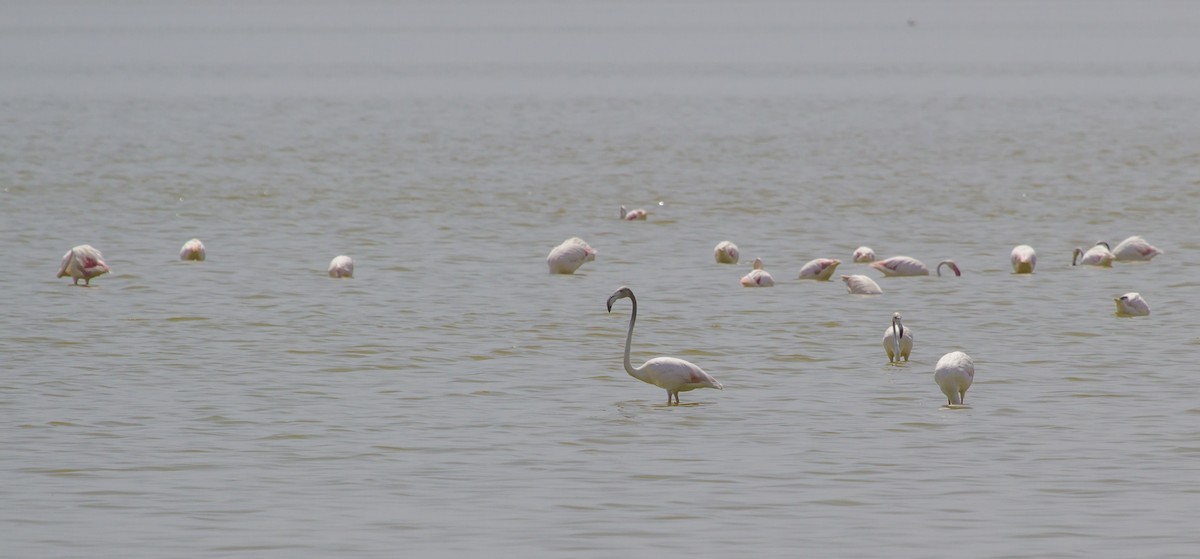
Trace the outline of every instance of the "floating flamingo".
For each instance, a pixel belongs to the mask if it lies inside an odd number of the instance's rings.
[[[1117,316],[1147,316],[1151,313],[1148,303],[1136,292],[1128,292],[1114,299],[1117,309]]]
[[[353,278],[353,273],[354,263],[351,257],[344,255],[340,255],[331,260],[328,270],[328,273],[331,278]]]
[[[1014,273],[1021,274],[1029,274],[1033,273],[1036,263],[1036,252],[1030,245],[1019,245],[1012,250],[1011,255],[1011,261]]]
[[[883,345],[890,362],[895,363],[899,363],[901,356],[907,362],[912,349],[914,339],[912,330],[904,327],[902,323],[902,318],[900,312],[895,312],[892,316],[892,325],[886,329],[883,339]]]
[[[647,211],[644,209],[636,209],[627,211],[625,206],[621,205],[620,208],[620,215],[621,219],[629,221],[640,220],[646,220],[648,215]]]
[[[822,259],[811,260],[803,266],[799,273],[798,279],[811,279],[821,281],[830,281],[832,275],[841,261],[837,259]]]
[[[861,246],[854,251],[853,256],[853,261],[857,263],[867,263],[875,261],[876,255],[871,247]]]
[[[615,300],[627,297],[631,302],[632,308],[624,353],[624,367],[627,373],[638,380],[666,389],[668,395],[667,406],[671,405],[673,396],[675,405],[679,405],[679,392],[703,388],[724,389],[720,383],[698,366],[688,361],[672,357],[658,357],[648,360],[640,367],[635,368],[631,365],[630,352],[632,336],[637,313],[637,301],[630,287],[622,286],[607,299],[607,308],[610,313]]]
[[[775,285],[772,277],[768,272],[763,269],[763,263],[761,258],[756,258],[753,264],[753,268],[751,272],[741,278],[740,282],[743,287],[771,287]]]
[[[74,247],[63,256],[59,272],[56,277],[71,276],[74,280],[73,285],[77,285],[79,279],[85,279],[85,286],[90,286],[90,279],[100,276],[111,271],[104,261],[101,252],[87,244]]]
[[[551,250],[547,257],[547,263],[551,274],[572,274],[585,262],[594,261],[597,252],[581,239],[573,236]]]
[[[1163,252],[1151,245],[1143,238],[1139,236],[1132,236],[1119,243],[1112,251],[1116,261],[1148,261]]]
[[[878,284],[868,277],[864,275],[842,275],[841,278],[845,283],[850,294],[869,295],[878,295],[883,293]]]
[[[869,265],[887,276],[929,276],[929,270],[923,263],[914,258],[906,256],[896,256],[880,261],[873,262]],[[961,271],[953,260],[943,260],[938,264],[936,271],[938,276],[942,275],[940,271],[942,266],[948,266],[957,276],[961,276]]]
[[[180,260],[185,261],[204,261],[206,258],[206,252],[203,244],[198,238],[193,238],[185,243],[182,247],[180,253]]]
[[[948,399],[948,405],[962,405],[965,398],[965,393],[972,384],[975,371],[972,359],[966,354],[960,351],[955,351],[944,355],[939,359],[935,367],[934,379]]]
[[[726,240],[719,243],[715,246],[714,253],[715,259],[717,263],[730,264],[736,264],[739,260],[739,251],[737,246],[730,241]]]
[[[1105,241],[1100,241],[1086,251],[1078,247],[1074,249],[1072,263],[1073,266],[1078,264],[1107,267],[1111,267],[1115,257],[1109,249],[1109,245]]]

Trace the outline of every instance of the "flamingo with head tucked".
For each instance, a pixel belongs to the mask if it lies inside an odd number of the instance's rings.
[[[867,263],[875,261],[876,255],[874,251],[870,247],[862,246],[853,251],[853,261],[857,263]]]
[[[714,256],[717,263],[728,264],[737,264],[739,260],[739,251],[737,246],[730,241],[726,240],[719,243],[714,250]]]
[[[1021,274],[1029,274],[1033,273],[1036,263],[1036,253],[1032,247],[1028,245],[1018,245],[1012,251],[1010,257],[1014,273]]]
[[[180,253],[180,260],[185,261],[204,261],[206,258],[206,252],[203,243],[197,238],[193,238],[185,243],[182,247]]]
[[[1119,316],[1133,317],[1134,316],[1147,316],[1151,313],[1148,303],[1136,292],[1128,292],[1114,299],[1117,309],[1116,314]]]
[[[1100,241],[1086,251],[1078,247],[1074,249],[1072,263],[1073,266],[1079,264],[1106,267],[1111,267],[1115,257],[1109,249],[1109,245],[1105,241]]]
[[[579,237],[572,237],[551,250],[547,257],[547,262],[550,274],[572,274],[586,262],[594,261],[597,252]]]
[[[911,328],[906,328],[902,323],[902,318],[900,312],[894,312],[892,318],[892,325],[886,329],[883,339],[883,345],[886,352],[891,363],[899,363],[902,356],[907,363],[913,346],[914,338]]]
[[[78,279],[85,279],[85,286],[90,286],[90,279],[112,272],[104,261],[102,253],[90,245],[85,244],[74,247],[63,256],[60,268],[56,277],[71,276],[74,280],[73,285],[78,285]]]
[[[770,287],[774,286],[773,278],[763,267],[763,263],[761,258],[756,258],[753,263],[753,268],[751,272],[741,278],[740,282],[743,287]]]
[[[942,356],[935,366],[934,379],[948,399],[948,405],[962,405],[965,398],[965,393],[973,382],[975,371],[973,361],[968,355],[960,351],[955,351]]]
[[[629,221],[640,220],[646,220],[648,215],[647,211],[644,209],[627,210],[623,204],[620,208],[620,215],[621,219]]]
[[[1148,261],[1163,252],[1148,243],[1145,239],[1140,236],[1132,236],[1119,243],[1112,251],[1115,261]]]
[[[819,258],[810,261],[803,266],[799,273],[798,279],[809,279],[821,281],[830,281],[832,275],[835,271],[841,261],[837,259],[830,259]]]
[[[339,255],[331,260],[328,269],[328,275],[332,278],[353,278],[354,263],[351,257],[344,255]]]
[[[869,265],[887,276],[929,276],[929,270],[923,263],[914,258],[906,256],[896,256],[880,261],[873,262]],[[961,276],[961,271],[953,260],[942,260],[936,268],[937,275],[941,276],[941,266],[948,266],[957,276]]]
[[[864,275],[842,275],[841,278],[845,283],[850,294],[867,295],[877,295],[882,294],[882,290],[879,285],[870,278]]]
[[[667,405],[671,406],[673,397],[675,405],[679,405],[679,392],[703,388],[723,389],[722,384],[698,366],[685,360],[672,357],[657,357],[649,360],[639,367],[633,367],[630,358],[631,340],[637,313],[637,301],[630,287],[622,286],[607,299],[607,306],[609,313],[617,300],[627,298],[631,301],[632,309],[625,346],[623,366],[629,375],[644,382],[663,388],[668,392]]]

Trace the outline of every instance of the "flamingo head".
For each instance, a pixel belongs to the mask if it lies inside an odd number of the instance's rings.
[[[628,286],[622,286],[609,297],[607,301],[607,308],[610,313],[614,303],[618,300],[624,298],[633,298],[633,292]]]
[[[753,269],[757,270],[762,269],[763,269],[763,262],[761,258],[756,258],[753,263]]]

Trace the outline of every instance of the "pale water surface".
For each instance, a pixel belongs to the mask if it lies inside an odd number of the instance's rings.
[[[1200,547],[1200,384],[1196,381],[1200,166],[1200,8],[1189,2],[750,2],[308,3],[268,2],[19,2],[0,10],[0,294],[0,420],[0,536],[6,557],[378,557],[419,556],[1192,557]],[[605,298],[624,283],[641,297],[633,360],[668,354],[697,362],[726,386],[682,394],[682,407],[664,407],[665,392],[627,377],[620,366],[629,302],[605,312]],[[842,285],[793,279],[809,258],[842,258],[840,272],[880,276],[848,258],[863,243],[881,254],[957,260],[964,276],[881,279],[882,297],[849,297]],[[1151,263],[1071,268],[1071,248],[1141,234],[1166,252]],[[937,357],[957,349],[974,356],[978,377],[963,409],[948,409],[931,376]],[[101,249],[114,271],[84,290],[54,276],[62,253],[83,242]],[[577,234],[600,252],[574,276],[549,276],[543,259],[552,246]],[[894,310],[917,335],[911,363],[888,367],[880,340]],[[1148,318],[1115,318],[1112,297],[1139,290],[1154,309]],[[736,281],[760,255],[778,282],[774,289],[741,289]],[[1036,274],[1012,276],[1007,253],[1024,242],[1039,250]],[[324,267],[342,252],[357,259],[355,280],[329,280]],[[179,263],[178,247],[193,236],[209,245],[207,263]],[[742,247],[742,265],[715,265],[711,249],[725,238]],[[619,204],[650,210],[647,222],[618,221]]]

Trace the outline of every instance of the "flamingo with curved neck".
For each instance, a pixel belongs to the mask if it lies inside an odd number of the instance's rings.
[[[637,314],[637,301],[630,287],[622,286],[607,299],[607,308],[610,313],[615,301],[627,297],[631,302],[632,310],[625,344],[623,364],[626,372],[631,376],[646,383],[655,385],[668,391],[667,406],[672,405],[672,397],[675,405],[679,405],[679,392],[703,388],[724,389],[716,379],[694,364],[685,360],[672,357],[656,357],[649,360],[639,367],[632,367],[630,356],[632,336]]]

